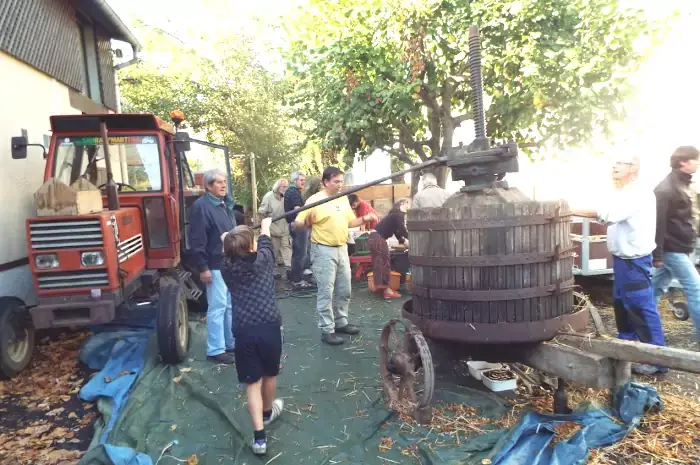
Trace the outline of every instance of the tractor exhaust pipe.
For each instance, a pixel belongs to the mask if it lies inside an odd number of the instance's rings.
[[[120,207],[117,186],[114,181],[111,164],[111,160],[109,152],[108,135],[107,127],[105,121],[100,121],[100,132],[102,140],[105,160],[107,180],[105,188],[107,197],[108,208],[110,211],[119,210]]]

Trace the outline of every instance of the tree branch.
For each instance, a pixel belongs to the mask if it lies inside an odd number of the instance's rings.
[[[472,118],[473,116],[472,114],[467,113],[452,118],[455,127],[456,127],[460,126],[462,122],[466,121]]]
[[[429,106],[435,113],[439,114],[441,113],[441,109],[435,97],[428,92],[424,85],[421,85],[421,88],[419,92],[419,95],[425,104]]]
[[[385,146],[380,149],[394,156],[401,161],[410,165],[414,165],[415,161],[411,160],[406,154],[389,147]]]
[[[422,161],[426,161],[427,157],[423,149],[423,144],[417,143],[413,137],[411,129],[409,128],[407,124],[400,120],[396,120],[396,125],[399,129],[401,142],[406,146],[410,148],[415,152],[416,152]]]

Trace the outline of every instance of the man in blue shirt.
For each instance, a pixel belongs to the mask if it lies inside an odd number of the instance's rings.
[[[232,364],[235,341],[233,334],[233,317],[231,297],[223,280],[220,269],[223,254],[221,237],[224,233],[232,230],[236,225],[231,212],[225,201],[227,190],[226,175],[221,170],[213,169],[204,173],[204,182],[207,193],[193,204],[190,215],[190,244],[193,260],[193,265],[198,269],[201,282],[205,284],[208,303],[207,318],[207,358],[221,363]]]

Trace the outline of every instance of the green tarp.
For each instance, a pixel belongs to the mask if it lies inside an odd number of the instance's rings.
[[[142,371],[137,367],[124,376],[135,376],[131,390],[109,434],[103,434],[116,401],[101,400],[99,407],[106,417],[98,426],[92,447],[80,463],[88,465],[124,465],[156,463],[164,447],[175,439],[179,443],[160,460],[160,464],[176,464],[195,455],[201,465],[265,463],[272,459],[274,464],[366,464],[417,463],[407,448],[413,444],[413,454],[419,455],[423,463],[480,463],[504,433],[496,432],[456,445],[453,438],[424,428],[409,427],[385,407],[379,379],[377,346],[381,329],[387,321],[400,316],[401,302],[386,302],[360,288],[354,292],[351,309],[351,320],[360,324],[364,332],[343,346],[333,347],[321,343],[315,311],[315,295],[281,298],[279,303],[284,323],[284,368],[278,380],[278,396],[285,400],[285,411],[280,420],[268,428],[269,445],[267,458],[254,457],[248,447],[252,430],[245,404],[245,393],[237,382],[234,366],[216,365],[205,357],[205,325],[199,321],[191,322],[191,347],[188,360],[180,366],[166,366],[159,364],[154,337],[145,342]],[[438,381],[435,401],[463,402],[480,407],[481,415],[499,417],[507,411],[503,401],[497,396]],[[114,452],[115,447],[122,452],[130,449],[146,454],[139,459]],[[380,451],[381,440],[390,436],[394,443],[389,451]],[[124,356],[138,358],[138,350]]]

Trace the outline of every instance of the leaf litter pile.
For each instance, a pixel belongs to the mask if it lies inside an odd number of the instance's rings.
[[[637,465],[700,464],[700,404],[692,396],[673,394],[659,388],[664,408],[659,412],[646,412],[639,426],[623,440],[609,447],[590,450],[588,465]],[[426,427],[452,437],[457,445],[473,436],[497,429],[513,427],[526,411],[531,410],[543,413],[552,413],[553,392],[539,387],[532,396],[520,390],[509,412],[501,418],[488,418],[480,415],[479,409],[465,404],[438,403],[433,406],[433,422]],[[608,391],[583,388],[568,384],[569,406],[577,406],[585,402],[604,408],[610,407]],[[557,435],[550,445],[569,440],[582,426],[573,422],[564,422],[555,427]],[[400,411],[399,415],[404,424],[402,428],[414,429],[418,426],[410,416]],[[391,443],[387,441],[380,445],[380,453],[391,448]]]
[[[10,380],[0,381],[0,463],[4,465],[73,465],[82,456],[92,437],[93,430],[91,426],[97,415],[93,405],[81,402],[78,398],[79,391],[88,377],[79,360],[79,351],[82,344],[89,336],[90,332],[60,332],[39,340],[31,364],[22,374]]]

